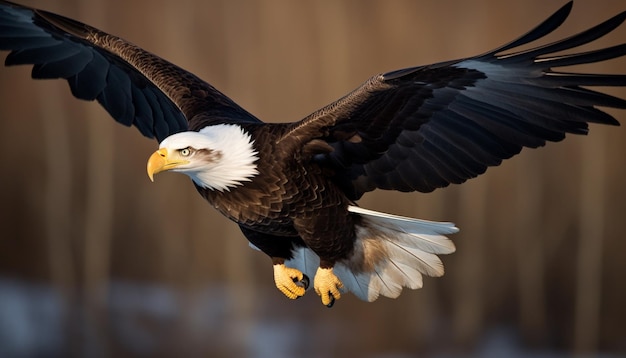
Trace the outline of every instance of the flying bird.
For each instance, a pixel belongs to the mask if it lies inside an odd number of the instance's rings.
[[[31,64],[33,78],[65,78],[75,98],[98,101],[118,123],[135,127],[145,136],[159,141],[159,147],[147,160],[148,177],[164,171],[186,173],[199,193],[222,214],[236,223],[252,246],[270,256],[276,287],[290,300],[304,295],[310,282],[324,305],[330,306],[348,290],[365,301],[374,301],[380,296],[397,297],[403,288],[420,289],[423,276],[442,276],[445,270],[438,255],[454,253],[456,247],[446,236],[459,231],[452,223],[426,221],[378,212],[359,207],[356,202],[364,193],[377,189],[426,192],[467,181],[520,152],[523,147],[535,148],[564,139],[566,133],[587,134],[589,123],[618,125],[617,120],[597,107],[626,108],[626,100],[590,89],[594,86],[626,86],[626,74],[575,73],[562,68],[612,59],[626,55],[626,44],[582,52],[572,49],[592,42],[617,28],[626,19],[625,11],[588,30],[553,43],[518,49],[551,33],[565,21],[573,6],[571,1],[531,31],[509,43],[478,56],[403,69],[375,75],[347,95],[294,123],[264,123],[200,78],[124,40],[60,15],[0,0],[0,50],[9,51],[5,65]]]

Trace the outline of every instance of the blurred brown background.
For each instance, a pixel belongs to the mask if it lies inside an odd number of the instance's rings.
[[[0,239],[0,356],[56,355],[109,356],[139,355],[176,356],[315,357],[329,356],[394,357],[462,355],[626,353],[626,285],[626,241],[622,234],[626,210],[626,129],[592,126],[589,137],[570,136],[565,142],[527,151],[475,180],[426,195],[377,192],[367,195],[360,204],[371,209],[434,220],[454,221],[463,231],[453,237],[458,252],[443,258],[448,273],[440,279],[426,279],[424,289],[404,292],[399,299],[364,303],[348,294],[331,309],[323,308],[313,291],[294,303],[275,290],[269,258],[250,249],[236,226],[222,217],[203,201],[184,175],[164,174],[151,184],[145,173],[145,161],[158,144],[142,137],[137,130],[118,125],[96,104],[73,99],[65,81],[32,81],[29,68],[0,68],[0,205],[2,229]],[[349,92],[374,73],[474,55],[496,47],[526,32],[564,4],[565,0],[483,1],[349,1],[55,0],[21,2],[71,17],[132,41],[207,80],[264,121],[294,121]],[[596,24],[625,9],[624,0],[578,0],[568,21],[550,39],[567,36]],[[591,72],[626,73],[626,58],[582,68]],[[626,32],[624,25],[593,47],[624,43]],[[625,125],[626,111],[608,111]],[[626,88],[606,90],[626,99]]]

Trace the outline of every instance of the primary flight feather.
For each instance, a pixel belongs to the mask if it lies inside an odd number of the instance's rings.
[[[65,78],[75,98],[98,101],[118,123],[136,126],[143,135],[160,141],[159,149],[149,158],[147,169],[150,179],[162,170],[188,174],[200,194],[221,213],[238,224],[252,246],[271,256],[277,288],[292,300],[304,295],[312,275],[314,288],[324,304],[330,307],[346,289],[367,302],[380,296],[397,297],[404,286],[413,289],[422,287],[422,275],[441,276],[444,271],[439,255],[455,252],[454,244],[445,236],[459,231],[452,223],[431,222],[372,211],[358,207],[356,201],[366,192],[378,189],[427,192],[472,178],[520,152],[523,147],[540,147],[548,141],[562,141],[566,133],[587,134],[588,123],[619,125],[615,119],[597,107],[626,108],[626,100],[588,89],[595,86],[626,86],[625,74],[593,74],[568,72],[562,68],[612,59],[626,55],[626,44],[584,52],[570,51],[614,31],[626,19],[626,11],[588,30],[553,43],[516,51],[520,47],[546,36],[562,24],[573,6],[571,1],[530,32],[508,44],[478,56],[389,72],[372,77],[348,95],[294,123],[264,123],[196,76],[120,38],[63,16],[0,0],[0,50],[8,50],[5,65],[32,64],[32,78]]]

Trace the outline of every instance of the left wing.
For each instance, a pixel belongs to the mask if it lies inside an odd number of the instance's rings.
[[[626,55],[626,44],[588,52],[563,55],[552,55],[593,41],[618,27],[626,17],[624,12],[582,33],[554,43],[512,53],[505,52],[545,36],[563,23],[573,6],[570,2],[533,30],[513,42],[476,57],[395,71],[373,77],[347,96],[317,111],[294,125],[288,135],[312,140],[312,147],[320,148],[314,158],[320,165],[332,169],[334,179],[352,199],[357,199],[366,192],[378,188],[394,190],[427,192],[475,177],[521,151],[522,147],[539,147],[550,141],[563,140],[565,133],[586,134],[589,122],[618,125],[618,121],[595,106],[626,108],[625,100],[583,88],[589,86],[626,86],[626,75],[581,74],[555,71],[551,68],[597,62]],[[319,145],[320,139],[332,146]]]
[[[256,118],[213,87],[187,71],[120,38],[74,20],[45,11],[0,0],[0,50],[11,50],[5,61],[5,65],[33,64],[32,78],[61,78],[66,79],[74,96],[85,100],[97,100],[115,120],[127,126],[135,125],[144,136],[162,141],[166,136],[189,129],[197,130],[199,124],[194,122],[194,117],[202,113],[202,124],[213,122],[222,123],[230,121],[241,122],[260,122]]]

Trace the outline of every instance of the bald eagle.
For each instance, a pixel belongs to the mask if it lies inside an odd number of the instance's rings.
[[[116,121],[128,126],[133,125],[145,136],[161,142],[146,164],[149,177],[166,170],[189,175],[197,191],[217,210],[237,224],[252,246],[271,257],[276,287],[290,300],[303,296],[313,275],[313,287],[324,305],[330,306],[347,290],[364,300],[373,302],[378,296],[397,297],[404,287],[420,289],[423,276],[441,276],[445,271],[438,255],[455,252],[455,245],[445,236],[459,231],[452,223],[424,221],[359,208],[356,202],[364,193],[377,189],[426,192],[470,179],[520,152],[523,147],[540,147],[548,141],[562,141],[566,133],[587,134],[589,123],[619,125],[614,118],[596,107],[626,108],[626,100],[588,89],[593,86],[626,86],[625,74],[590,74],[553,70],[559,68],[602,61],[626,55],[626,44],[584,52],[563,52],[591,42],[616,29],[626,18],[626,11],[592,28],[562,40],[532,48],[514,50],[552,32],[564,22],[573,6],[570,1],[545,21],[516,40],[478,56],[393,71],[373,76],[349,94],[294,123],[264,123],[196,76],[124,40],[74,20],[42,10],[0,1],[0,50],[8,50],[5,65],[32,64],[32,78],[65,78],[75,98],[98,101]]]

